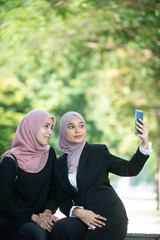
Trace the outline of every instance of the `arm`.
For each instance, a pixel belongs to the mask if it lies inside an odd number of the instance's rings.
[[[41,223],[41,225],[44,219],[44,223],[45,225],[45,221],[48,220],[48,226],[46,223],[46,227],[48,227],[48,229],[46,228],[49,232],[50,231],[50,227],[52,227],[54,222],[58,221],[58,217],[57,217],[52,213],[55,213],[58,207],[57,195],[56,192],[55,179],[54,168],[56,156],[54,149],[51,146],[50,151],[49,155],[50,154],[51,155],[49,159],[50,159],[52,165],[51,174],[51,184],[49,189],[49,193],[46,201],[43,207],[43,212],[40,213],[38,217],[33,216],[33,220],[35,220]],[[40,216],[40,220],[39,218]]]
[[[136,176],[142,169],[149,156],[147,153],[146,155],[138,148],[136,153],[133,156],[130,161],[125,160],[117,157],[109,153],[108,149],[104,149],[104,157],[109,159],[108,170],[109,172],[122,176]],[[145,152],[148,148],[148,130],[146,125],[144,121],[142,120],[141,119],[141,124],[139,123],[137,123],[137,129],[143,133],[141,134],[135,134],[142,139],[141,144],[141,146],[144,150]],[[150,152],[152,151],[151,149]]]
[[[54,222],[58,221],[58,217],[53,214],[54,213],[55,213],[58,207],[58,203],[56,191],[55,182],[55,176],[52,176],[52,181],[50,191],[48,197],[48,198],[45,205],[44,210],[43,212],[39,214],[39,216],[41,219],[42,221],[43,217],[46,217],[49,221],[48,229],[46,230],[50,231],[50,226],[52,226],[54,225],[50,223],[50,219],[52,223],[53,222]],[[54,173],[54,170],[51,171]],[[37,217],[38,221],[40,220]]]
[[[56,155],[53,149],[52,148],[49,150],[52,150],[52,154],[53,154],[51,161],[53,162],[52,164],[52,168],[51,172],[52,176],[51,179],[51,183],[50,190],[48,195],[47,200],[44,206],[44,211],[48,209],[53,213],[55,213],[58,207],[58,203],[56,191],[56,187],[55,172],[54,174],[55,170],[55,163]]]
[[[100,220],[102,220],[106,221],[106,218],[103,217],[98,214],[96,214],[93,212],[89,210],[83,209],[83,207],[79,207],[74,204],[69,195],[65,194],[65,192],[60,188],[62,187],[58,184],[58,180],[57,182],[57,188],[59,204],[61,212],[65,214],[65,215],[69,217],[69,216],[76,217],[80,219],[90,228],[93,230],[95,229],[95,225],[97,227],[101,227],[105,225],[105,223]]]
[[[151,155],[150,154],[153,150],[152,151],[152,146],[151,142],[148,141],[148,130],[146,124],[143,120],[139,119],[139,121],[142,123],[138,123],[137,121],[137,126],[136,128],[143,134],[134,134],[137,136],[141,138],[140,149],[141,152],[147,155]]]
[[[57,189],[59,198],[60,206],[60,210],[64,213],[65,213],[64,211],[65,207],[67,209],[66,213],[67,213],[66,215],[70,217],[74,217],[78,218],[85,223],[88,227],[89,228],[93,230],[96,228],[94,227],[101,227],[105,225],[105,223],[100,220],[105,220],[107,219],[103,217],[98,214],[96,214],[92,211],[84,209],[82,206],[76,206],[72,204],[74,203],[70,201],[71,196],[66,196],[69,195],[67,190],[65,194],[63,190],[61,191],[60,192],[61,187],[60,184],[57,183]],[[73,174],[69,176],[69,180],[73,186],[76,186],[76,174]],[[68,213],[68,209],[69,205],[72,206],[69,211],[69,215]],[[79,194],[78,192],[76,193],[76,192],[72,194]],[[80,198],[80,196],[76,196],[79,198]]]
[[[52,212],[49,210],[44,211],[47,215],[40,217],[35,211],[31,208],[20,206],[19,205],[16,200],[15,195],[16,190],[18,182],[14,182],[16,172],[14,160],[9,157],[6,157],[3,161],[0,166],[0,190],[1,188],[0,195],[0,212],[2,216],[5,216],[11,218],[26,218],[30,219],[39,225],[43,228],[50,232],[52,227],[53,227],[53,221],[54,219],[52,215],[50,217],[48,214]]]
[[[5,157],[2,162],[1,164],[0,171],[0,190],[1,188],[0,195],[0,211],[1,211],[3,216],[12,217],[24,217],[31,218],[32,214],[34,213],[33,209],[29,208],[24,208],[18,205],[15,198],[16,184],[18,184],[14,182],[16,171],[15,164],[13,159],[9,157]]]
[[[64,192],[60,184],[59,185],[58,177],[56,183],[56,188],[58,203],[60,210],[63,214],[69,217],[70,211],[72,207],[76,206],[73,202],[68,194],[67,192],[66,194],[65,190]]]

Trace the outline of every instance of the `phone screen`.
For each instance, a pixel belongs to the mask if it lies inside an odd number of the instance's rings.
[[[137,130],[136,127],[136,122],[141,122],[137,119],[142,119],[143,121],[143,111],[141,110],[135,109],[135,133],[138,134],[143,134]]]

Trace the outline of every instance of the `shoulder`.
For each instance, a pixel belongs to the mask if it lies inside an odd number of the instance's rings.
[[[1,161],[0,166],[0,175],[5,175],[7,171],[7,175],[10,175],[15,174],[16,170],[16,164],[14,159],[8,156],[4,157]]]
[[[56,168],[59,167],[57,168],[61,168],[65,166],[67,162],[67,154],[65,153],[56,158],[55,163]]]
[[[50,146],[49,155],[50,156],[56,158],[56,154],[54,149],[51,147]]]
[[[15,160],[13,158],[9,156],[6,156],[1,160],[0,165],[1,166],[6,166],[4,165],[10,166],[14,166],[15,164]]]
[[[82,155],[85,156],[89,155],[92,156],[97,156],[95,157],[102,155],[104,151],[104,149],[108,149],[107,148],[105,144],[88,144],[87,141],[82,152]]]
[[[93,151],[104,151],[102,150],[107,149],[107,146],[104,144],[90,144],[86,143],[86,144],[84,149],[88,150],[86,149]]]
[[[56,161],[59,162],[63,159],[67,159],[67,154],[63,153],[65,154],[63,154],[56,158]]]

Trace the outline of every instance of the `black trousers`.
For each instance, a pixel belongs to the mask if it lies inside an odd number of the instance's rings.
[[[41,227],[40,226],[33,222],[30,222],[26,223],[22,226],[18,232],[16,237],[15,240],[47,240],[48,238],[49,233]]]
[[[62,219],[61,219],[57,222],[54,225],[52,232],[50,236],[50,240],[124,240],[125,237],[127,233],[127,223],[121,224],[111,228],[107,230],[104,230],[100,231],[97,227],[95,230],[89,230],[87,226],[80,220],[76,218],[72,217],[67,217]]]

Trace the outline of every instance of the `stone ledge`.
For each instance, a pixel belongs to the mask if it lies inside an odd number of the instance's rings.
[[[125,239],[126,240],[160,240],[160,234],[150,234],[136,233],[128,233]]]
[[[125,239],[123,240],[160,240],[160,234],[150,234],[136,233],[128,233]],[[2,240],[1,237],[0,240]]]

